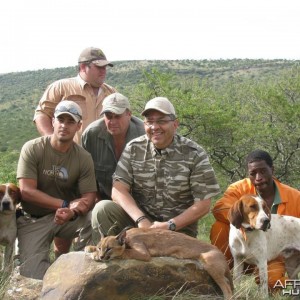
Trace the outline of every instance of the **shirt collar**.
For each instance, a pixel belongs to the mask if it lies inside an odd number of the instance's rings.
[[[276,215],[277,211],[277,208],[280,203],[282,203],[282,202],[278,188],[275,181],[273,181],[274,187],[275,192],[274,201],[271,208],[271,213],[275,213]],[[260,194],[258,192],[258,196],[261,198]]]
[[[282,203],[282,202],[279,191],[275,182],[274,181],[275,195],[273,205],[277,205],[281,203]]]
[[[150,150],[153,157],[157,156],[158,155],[162,155],[166,154],[168,155],[172,155],[172,154],[175,150],[174,139],[175,141],[176,136],[174,136],[172,143],[166,148],[159,151],[155,148],[154,144],[147,138],[150,145]]]
[[[79,74],[77,76],[77,79],[82,89],[83,89],[86,84],[89,84],[81,78]]]

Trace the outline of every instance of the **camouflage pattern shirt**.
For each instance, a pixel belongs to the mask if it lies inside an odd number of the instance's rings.
[[[220,189],[215,176],[214,170],[210,164],[208,156],[203,148],[194,142],[186,138],[176,134],[171,145],[165,149],[158,151],[146,135],[140,137],[133,140],[127,144],[120,159],[113,177],[113,181],[121,181],[129,186],[133,197],[140,208],[150,219],[158,221],[166,221],[180,214],[188,208],[193,205],[195,201],[206,200],[220,193]],[[193,235],[197,234],[197,222],[188,226],[187,230],[193,232]]]

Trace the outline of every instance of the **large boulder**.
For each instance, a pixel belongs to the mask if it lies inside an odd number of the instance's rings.
[[[91,259],[90,255],[80,252],[72,252],[61,256],[51,265],[44,277],[42,290],[40,300],[90,300],[123,300],[141,296],[154,295],[173,294],[191,289],[200,295],[208,295],[206,294],[220,295],[221,291],[208,274],[202,267],[201,263],[193,260],[185,259],[181,260],[169,257],[160,257],[152,258],[151,262],[146,262],[135,260],[121,260],[117,259],[106,262],[97,262]]]

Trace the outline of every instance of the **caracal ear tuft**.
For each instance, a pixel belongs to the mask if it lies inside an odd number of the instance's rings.
[[[126,230],[122,230],[116,237],[116,238],[118,242],[120,246],[121,244],[121,246],[125,244],[126,234]]]

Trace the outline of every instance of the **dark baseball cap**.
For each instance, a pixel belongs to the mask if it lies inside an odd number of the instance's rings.
[[[91,62],[96,65],[102,67],[107,65],[113,67],[113,64],[107,60],[105,55],[101,49],[93,47],[89,47],[89,48],[84,49],[81,53],[78,60],[78,64],[79,63],[87,62],[85,63]]]

